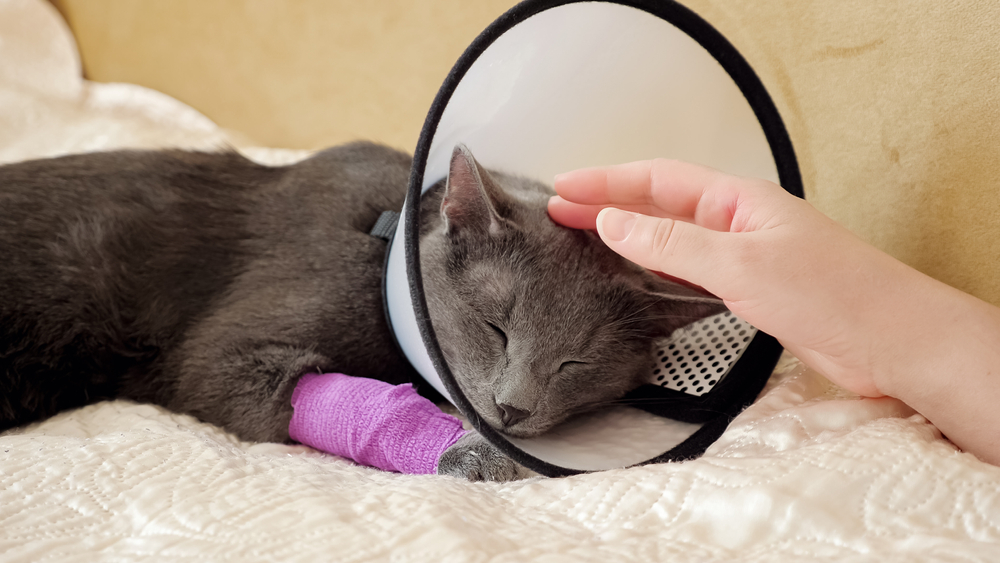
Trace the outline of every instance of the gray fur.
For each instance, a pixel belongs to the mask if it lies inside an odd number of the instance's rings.
[[[411,157],[378,145],[357,143],[326,150],[296,165],[274,168],[257,165],[232,152],[128,151],[71,156],[0,166],[0,430],[50,416],[57,411],[112,397],[155,403],[218,425],[249,441],[287,441],[291,391],[302,373],[340,372],[399,384],[416,376],[394,345],[382,311],[381,282],[385,243],[367,234],[381,211],[402,208]],[[696,295],[648,274],[609,251],[593,233],[560,228],[546,217],[547,186],[483,170],[463,147],[452,160],[452,180],[429,191],[422,206],[422,266],[431,316],[447,359],[466,393],[489,423],[513,436],[534,436],[571,415],[612,400],[634,387],[649,364],[651,339],[719,308],[718,302],[675,302],[662,294]],[[439,471],[474,478],[509,478],[511,462],[477,436],[462,440],[442,457]],[[499,402],[511,413],[505,426]],[[493,327],[505,331],[508,345]]]
[[[525,470],[476,432],[470,432],[461,438],[450,448],[443,453],[438,463],[438,474],[463,478],[473,481],[506,481],[515,480]]]
[[[383,316],[380,289],[385,243],[366,234],[382,210],[401,207],[411,162],[407,155],[368,143],[330,149],[289,167],[271,168],[257,165],[234,153],[208,154],[175,151],[98,153],[19,163],[0,168],[0,288],[0,429],[47,417],[62,409],[115,397],[159,404],[221,426],[247,440],[285,442],[291,413],[290,394],[299,376],[309,371],[336,371],[398,383],[409,381],[414,372],[393,344]]]

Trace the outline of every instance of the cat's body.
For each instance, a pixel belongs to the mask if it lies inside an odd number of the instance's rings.
[[[309,372],[338,372],[402,384],[416,375],[394,345],[382,308],[381,281],[386,243],[367,234],[381,212],[402,207],[411,163],[408,155],[372,144],[358,143],[327,150],[290,167],[260,167],[234,153],[209,154],[168,151],[89,154],[20,163],[0,168],[0,430],[98,400],[118,397],[159,404],[226,428],[245,440],[287,441],[291,394],[298,377]],[[664,313],[663,284],[612,254],[593,234],[556,227],[544,214],[548,188],[536,183],[484,171],[467,152],[455,151],[449,183],[431,190],[422,211],[422,266],[430,310],[446,356],[461,385],[488,422],[514,435],[536,435],[573,413],[616,398],[637,384],[636,375],[647,365],[650,340],[718,307],[687,296]],[[475,477],[503,477],[508,466],[498,461],[498,471],[465,467],[452,451],[452,472]],[[471,440],[456,445],[471,451],[488,446]]]
[[[410,381],[413,370],[393,345],[382,310],[381,279],[386,243],[367,234],[382,210],[401,208],[410,166],[410,157],[387,149],[361,144],[331,149],[290,167],[271,168],[254,164],[235,153],[127,152],[81,155],[22,163],[0,168],[0,289],[0,429],[44,417],[63,409],[113,397],[156,403],[219,425],[248,440],[286,441],[292,387],[301,373],[334,371],[396,383]]]

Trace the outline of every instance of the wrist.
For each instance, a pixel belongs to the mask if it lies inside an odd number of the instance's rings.
[[[957,446],[987,462],[1000,464],[1000,420],[996,406],[1000,401],[1000,309],[953,288],[941,284],[944,288],[938,288],[934,300],[920,303],[921,309],[926,309],[926,316],[922,321],[922,330],[916,332],[908,354],[903,350],[896,352],[894,365],[887,369],[883,384],[888,394],[904,402],[926,418]]]
[[[921,408],[948,400],[956,386],[955,377],[965,378],[968,373],[992,370],[1000,347],[1000,309],[975,297],[910,268],[906,267],[909,271],[906,278],[897,277],[896,289],[878,310],[880,318],[869,338],[880,345],[872,347],[872,376],[877,387],[884,394],[902,400],[925,415]]]

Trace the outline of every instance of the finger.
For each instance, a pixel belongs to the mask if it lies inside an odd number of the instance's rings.
[[[598,232],[605,243],[613,250],[632,262],[651,270],[660,271],[701,287],[723,299],[731,298],[719,281],[727,278],[721,270],[728,261],[719,257],[725,248],[725,234],[675,219],[650,217],[613,208],[607,208],[600,213],[596,222]]]
[[[549,215],[554,221],[567,227],[578,229],[595,229],[597,216],[603,207],[598,205],[587,205],[571,202],[564,199],[559,196],[552,196],[548,203],[548,211]]]
[[[565,199],[577,203],[595,205],[632,205],[655,204],[665,209],[672,210],[674,215],[683,215],[692,210],[692,202],[696,202],[704,193],[706,186],[717,184],[722,180],[732,177],[713,169],[699,165],[676,160],[656,159],[611,166],[581,169],[557,175],[554,182],[555,191]]]
[[[554,189],[566,200],[585,205],[648,206],[659,208],[661,215],[690,221],[715,230],[728,230],[739,196],[739,187],[747,181],[700,165],[674,160],[657,159],[601,168],[583,169],[556,176]]]
[[[596,228],[596,219],[600,211],[608,205],[588,205],[571,202],[564,199],[559,196],[552,196],[548,203],[548,213],[553,220],[565,226],[572,228],[592,230]],[[666,216],[663,212],[654,206],[642,205],[640,206],[619,206],[625,210],[651,216]]]
[[[576,203],[588,205],[599,205],[611,203],[607,196],[607,167],[579,169],[557,175],[554,179],[554,187],[557,193],[567,200]]]

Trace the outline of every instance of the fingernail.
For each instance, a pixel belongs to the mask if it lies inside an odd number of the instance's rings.
[[[599,231],[604,238],[613,241],[622,241],[629,235],[635,223],[637,215],[633,213],[627,212],[613,208],[607,208],[600,213],[598,223],[599,227]]]

